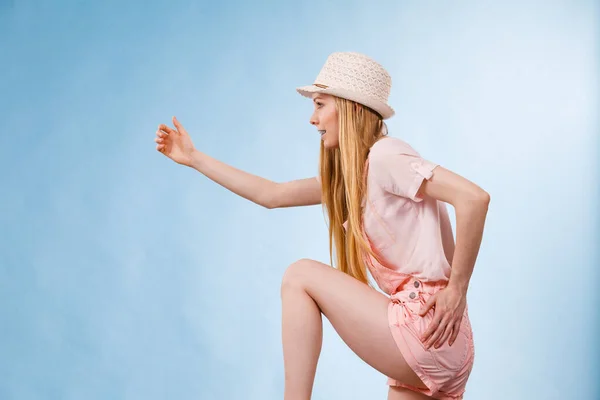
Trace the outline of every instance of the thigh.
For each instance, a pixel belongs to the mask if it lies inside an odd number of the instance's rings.
[[[406,384],[424,388],[425,386],[403,358],[393,338],[389,327],[387,313],[389,298],[383,294],[354,278],[326,264],[314,260],[302,259],[289,266],[283,277],[282,290],[288,287],[300,287],[310,295],[345,343],[364,361],[383,374]]]

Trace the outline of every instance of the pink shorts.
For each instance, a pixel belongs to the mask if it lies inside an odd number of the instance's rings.
[[[434,316],[434,310],[430,309],[426,315],[422,317],[417,313],[431,295],[444,288],[446,284],[434,284],[411,278],[397,292],[392,294],[388,309],[388,316],[390,328],[394,339],[406,361],[424,383],[428,389],[422,389],[407,385],[388,377],[388,385],[403,387],[432,397],[436,399],[462,399],[468,378],[472,370],[474,358],[474,347],[473,336],[467,309],[465,311],[458,336],[452,346],[448,346],[448,340],[439,348],[431,347],[426,349],[420,339],[420,335],[427,329]]]

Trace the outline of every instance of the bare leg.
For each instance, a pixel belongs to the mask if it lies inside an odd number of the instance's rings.
[[[284,275],[281,288],[282,308],[282,333],[285,375],[285,400],[309,400],[311,396],[317,364],[322,344],[322,325],[321,312],[325,315],[345,343],[362,359],[383,374],[416,387],[426,387],[406,362],[395,344],[388,325],[387,310],[389,298],[346,274],[325,264],[312,260],[303,259],[291,265]],[[394,389],[394,397],[388,397],[394,400],[407,400],[428,398],[400,389]],[[407,396],[401,397],[404,391]]]
[[[314,382],[317,364],[322,346],[322,322],[321,311],[313,299],[305,292],[303,288],[290,282],[285,281],[281,295],[282,299],[282,336],[285,373],[285,391],[284,400],[310,399]]]

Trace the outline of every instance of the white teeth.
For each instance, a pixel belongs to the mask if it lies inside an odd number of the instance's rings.
[[[321,135],[325,134],[326,131],[324,130],[319,130],[319,132]]]

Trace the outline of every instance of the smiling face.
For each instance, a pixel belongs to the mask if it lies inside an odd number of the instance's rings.
[[[310,119],[310,123],[315,126],[321,135],[321,139],[326,149],[331,149],[339,147],[338,111],[337,111],[334,97],[331,95],[320,93],[315,93],[313,96],[314,111]]]

